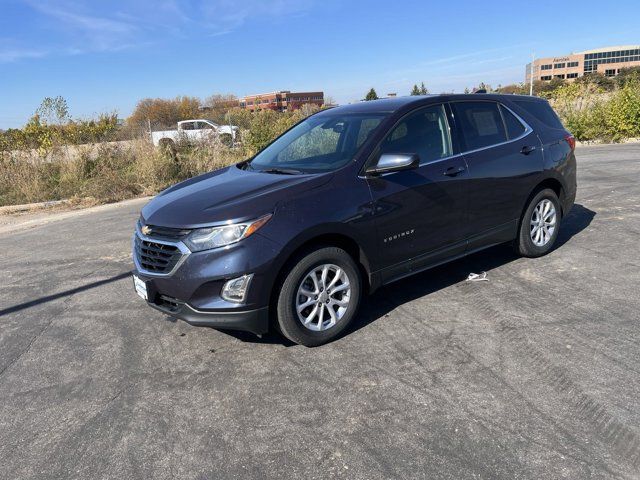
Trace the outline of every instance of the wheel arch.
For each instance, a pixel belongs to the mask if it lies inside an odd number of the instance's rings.
[[[516,231],[519,232],[520,230],[523,218],[529,204],[535,195],[542,190],[549,188],[555,192],[559,200],[561,212],[561,219],[564,215],[564,207],[565,189],[561,181],[553,177],[547,177],[538,183],[531,191],[521,209],[521,212],[519,217]]]
[[[363,291],[368,292],[371,287],[371,266],[369,258],[359,242],[353,236],[343,232],[329,231],[323,232],[315,232],[300,236],[290,242],[283,250],[280,260],[276,266],[277,272],[272,278],[269,306],[274,307],[279,292],[278,285],[281,285],[286,274],[297,259],[309,252],[318,248],[329,246],[341,248],[347,252],[354,260],[360,271],[363,283]],[[273,307],[270,311],[275,311]]]
[[[532,198],[540,191],[548,188],[554,191],[558,197],[561,209],[561,215],[564,216],[565,188],[562,182],[558,179],[554,177],[547,177],[538,183],[531,191],[522,207],[521,211],[520,220],[525,212]]]

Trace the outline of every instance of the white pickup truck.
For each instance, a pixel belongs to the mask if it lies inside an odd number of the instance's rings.
[[[154,145],[173,148],[178,142],[182,142],[195,143],[209,141],[217,137],[226,142],[231,143],[235,141],[238,134],[238,127],[230,125],[219,125],[211,121],[204,119],[195,119],[177,122],[177,130],[171,130],[151,132],[151,138]]]

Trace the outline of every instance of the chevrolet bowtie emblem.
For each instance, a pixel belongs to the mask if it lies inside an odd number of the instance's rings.
[[[142,226],[141,231],[144,235],[150,235],[152,231],[151,227],[147,225],[143,225],[145,226]]]

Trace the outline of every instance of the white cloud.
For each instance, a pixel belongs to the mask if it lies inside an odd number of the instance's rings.
[[[177,0],[115,0],[108,2],[101,2],[66,0],[23,0],[36,14],[46,20],[43,28],[51,39],[51,47],[37,55],[28,45],[21,49],[8,50],[0,55],[0,61],[23,58],[35,58],[55,53],[65,55],[85,53],[95,51],[114,51],[162,42],[168,38],[184,38],[194,35],[217,36],[227,34],[241,28],[248,22],[254,19],[276,21],[305,13],[309,8],[312,0],[245,0],[241,2],[233,0],[195,0],[182,2]]]
[[[0,50],[0,63],[6,63],[24,59],[35,58],[39,58],[45,56],[48,52],[44,50],[27,49],[17,48],[4,48]]]

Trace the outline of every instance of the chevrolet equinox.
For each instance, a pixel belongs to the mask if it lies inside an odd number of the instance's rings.
[[[293,342],[315,347],[336,338],[354,319],[363,296],[388,283],[500,243],[511,242],[518,253],[529,258],[544,255],[554,247],[561,221],[573,205],[576,193],[575,141],[546,101],[528,96],[480,94],[460,95],[453,94],[384,99],[323,110],[299,122],[250,159],[179,183],[159,194],[142,209],[133,240],[134,289],[152,307],[191,324],[248,331],[260,335],[274,328]]]

